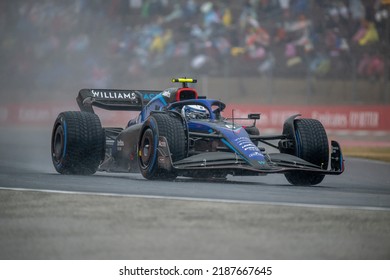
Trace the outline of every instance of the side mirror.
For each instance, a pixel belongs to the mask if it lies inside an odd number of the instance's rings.
[[[260,114],[248,114],[248,119],[257,120],[261,119],[260,118]]]

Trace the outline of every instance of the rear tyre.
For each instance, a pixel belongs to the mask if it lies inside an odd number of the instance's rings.
[[[318,120],[312,119],[295,119],[295,133],[297,141],[295,149],[295,156],[303,159],[311,163],[319,166],[323,169],[327,169],[329,158],[329,148],[327,134],[322,124]],[[285,174],[286,179],[293,185],[315,185],[321,183],[326,175],[307,172],[294,172],[290,172]]]
[[[85,112],[70,112],[64,112],[59,114],[54,124],[52,133],[51,144],[51,153],[53,164],[57,172],[64,174],[69,174],[90,175],[96,172],[100,163],[104,157],[105,147],[105,135],[100,122],[99,118],[96,114]]]
[[[171,155],[172,161],[173,162],[186,158],[187,143],[187,139],[184,127],[184,124],[180,116],[178,116],[173,113],[153,113],[145,123],[139,143],[139,154],[138,152],[139,166],[143,177],[150,180],[154,180],[158,179],[163,180],[174,180],[177,176],[176,172],[171,172],[158,167],[158,142],[160,136],[166,137]]]

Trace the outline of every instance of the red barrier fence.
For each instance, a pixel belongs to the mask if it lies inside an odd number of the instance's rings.
[[[280,129],[284,123],[285,119],[294,114],[300,114],[305,118],[312,118],[317,119],[322,122],[326,129],[333,130],[358,130],[381,131],[386,131],[390,132],[390,106],[267,106],[245,105],[229,105],[225,110],[225,115],[231,115],[234,108],[234,117],[243,117],[250,113],[261,112],[260,127],[269,128]]]
[[[320,120],[327,130],[381,132],[390,134],[390,106],[327,106],[268,106],[231,104],[224,110],[224,117],[231,117],[234,109],[234,118],[245,117],[250,113],[261,113],[261,118],[257,125],[263,129],[270,129],[281,130],[284,120],[293,114],[300,114],[305,118],[312,118]],[[0,105],[0,125],[28,125],[51,126],[58,114],[63,111],[78,110],[76,103],[63,103],[59,104],[53,103],[32,103],[30,104],[22,104]],[[97,113],[101,118],[104,125],[115,125],[124,126],[130,118],[135,116],[138,112],[129,112],[107,111],[99,110]]]

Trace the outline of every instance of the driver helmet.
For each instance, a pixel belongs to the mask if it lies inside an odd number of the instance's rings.
[[[181,112],[184,117],[188,120],[189,119],[208,119],[209,117],[209,113],[207,109],[203,106],[199,105],[186,105],[182,108]]]

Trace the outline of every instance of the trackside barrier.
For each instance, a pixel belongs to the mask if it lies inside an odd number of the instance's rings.
[[[75,101],[67,103],[59,103],[61,104],[53,103],[34,103],[20,104],[0,105],[0,126],[49,126],[53,125],[56,118],[60,112],[69,111],[80,111]],[[136,117],[137,112],[110,111],[106,111],[98,108],[94,108],[96,113],[100,116],[103,125],[112,125],[125,126],[130,118]]]
[[[234,117],[245,117],[249,113],[261,112],[261,118],[259,122],[259,127],[267,129],[275,129],[280,130],[286,118],[295,114],[301,114],[303,118],[309,118],[318,119],[324,126],[328,130],[351,131],[365,131],[390,133],[390,106],[370,106],[295,106],[267,106],[245,105],[236,105],[228,105],[225,111],[225,115],[234,115]]]
[[[312,118],[320,120],[328,131],[338,131],[347,134],[350,132],[357,133],[365,133],[390,134],[390,105],[349,106],[267,106],[233,104],[229,104],[224,112],[224,117],[231,117],[240,118],[245,117],[250,113],[261,113],[261,118],[257,126],[264,130],[270,130],[281,131],[285,119],[294,114],[300,114],[305,118]],[[73,103],[33,103],[0,105],[0,125],[5,126],[51,126],[58,114],[63,111],[78,110],[77,104]],[[125,126],[129,119],[136,116],[138,112],[105,111],[100,109],[96,109],[97,114],[101,117],[103,125],[108,125]]]

